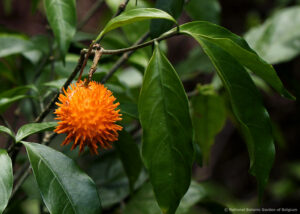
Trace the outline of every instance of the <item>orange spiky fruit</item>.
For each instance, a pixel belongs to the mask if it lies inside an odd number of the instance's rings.
[[[122,130],[122,127],[116,124],[117,121],[120,121],[122,116],[116,108],[120,104],[113,102],[117,99],[111,94],[113,93],[101,84],[94,81],[89,82],[88,86],[85,86],[83,81],[79,81],[78,83],[74,84],[61,94],[60,94],[58,99],[62,103],[55,103],[59,106],[54,113],[58,116],[55,120],[59,120],[58,125],[54,131],[57,133],[66,133],[67,136],[61,145],[66,145],[73,141],[72,150],[79,145],[80,151],[81,153],[86,145],[93,154],[98,154],[98,144],[103,148],[111,148],[111,142],[118,140],[118,131]]]

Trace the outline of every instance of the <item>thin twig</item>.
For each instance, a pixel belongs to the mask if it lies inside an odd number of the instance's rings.
[[[95,2],[90,9],[86,14],[80,23],[78,24],[77,29],[80,30],[90,19],[96,12],[101,6],[104,1],[105,0],[99,0]]]
[[[130,56],[134,53],[135,49],[133,49],[127,53],[123,53],[123,54],[114,65],[103,78],[101,81],[102,84],[104,84],[118,69],[120,67],[125,63]],[[137,41],[134,45],[135,46],[140,44],[144,42],[149,36],[149,32],[148,32]]]
[[[65,83],[62,88],[51,100],[44,110],[44,111],[40,113],[40,115],[36,118],[34,122],[37,123],[42,122],[43,120],[48,114],[53,107],[57,99],[63,88],[66,89],[67,89],[70,84],[77,74],[81,68],[83,64],[85,54],[82,52],[78,61],[77,65],[74,70]]]
[[[114,17],[118,16],[123,12],[124,12],[130,0],[125,0],[124,3],[120,4],[117,11],[116,12],[113,16],[112,18],[116,18]]]
[[[92,79],[92,77],[97,68],[98,62],[100,59],[102,55],[102,47],[101,49],[100,45],[96,44],[98,45],[97,48],[97,49],[94,56],[93,63],[90,69],[88,78],[85,83],[85,86],[88,87],[89,83]]]
[[[85,67],[87,63],[89,57],[92,51],[94,44],[95,44],[93,40],[92,42],[89,47],[89,48],[86,52],[86,54],[83,54],[84,60],[83,58],[83,63],[82,63],[80,72],[77,82],[79,82],[80,81]],[[82,54],[81,55],[82,57]]]
[[[136,44],[130,47],[126,48],[119,49],[113,50],[109,50],[103,49],[102,53],[108,55],[114,54],[118,54],[127,52],[138,49],[154,44],[155,41],[159,41],[164,40],[171,37],[178,35],[180,35],[180,33],[174,31],[174,32],[167,34],[161,36],[157,38],[146,42],[141,44]],[[95,50],[92,50],[91,53],[91,55],[95,54]],[[83,49],[84,52],[88,52],[88,49]]]

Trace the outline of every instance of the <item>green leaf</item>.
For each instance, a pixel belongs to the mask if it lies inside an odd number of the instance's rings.
[[[264,189],[267,183],[270,171],[274,161],[275,151],[271,128],[271,124],[269,116],[263,105],[261,97],[249,75],[242,65],[223,49],[216,45],[209,39],[203,38],[200,36],[193,34],[193,29],[191,29],[191,34],[201,45],[212,61],[217,70],[217,72],[223,83],[229,95],[234,114],[241,126],[248,139],[247,143],[250,159],[250,173],[256,177],[258,182],[259,194],[260,200]]]
[[[14,89],[7,90],[1,93],[0,94],[0,98],[5,98],[3,97],[9,98],[13,96],[19,95],[23,95],[30,89],[34,87],[31,85],[25,85],[27,86],[23,86],[12,88]]]
[[[188,101],[182,84],[176,72],[165,56],[161,52],[158,47],[156,47],[145,73],[138,106],[141,124],[143,129],[143,136],[142,155],[146,166],[149,172],[151,182],[159,205],[164,213],[174,213],[181,199],[186,192],[190,184],[191,174],[191,168],[194,154],[192,143],[192,125],[189,113]]]
[[[124,12],[120,15],[114,18],[109,21],[101,32],[95,40],[99,40],[103,35],[112,30],[117,28],[134,22],[146,20],[151,19],[166,19],[172,21],[176,24],[176,20],[171,16],[167,13],[158,9],[152,8],[137,8],[139,9],[134,9],[127,11]]]
[[[0,132],[5,133],[9,135],[14,138],[15,138],[15,136],[13,132],[13,131],[8,128],[4,126],[0,126]]]
[[[199,46],[195,46],[189,53],[189,54],[186,59],[181,61],[177,64],[176,64],[175,68],[178,74],[182,80],[185,80],[193,78],[199,74],[200,73],[208,73],[214,71],[214,68],[208,57]],[[185,69],[188,68],[190,69]]]
[[[10,98],[5,98],[7,97],[0,98],[0,114],[1,114],[7,110],[7,107],[8,109],[10,105],[15,102],[25,98],[29,96],[23,95],[18,95]]]
[[[1,114],[7,110],[11,104],[22,99],[23,99],[29,96],[26,96],[25,94],[28,90],[29,89],[33,87],[32,85],[26,85],[28,86],[24,86],[18,87],[8,90],[5,91],[0,94],[0,114]]]
[[[129,201],[125,207],[124,212],[124,214],[161,214],[161,211],[155,200],[151,184],[150,183],[146,183]],[[176,214],[187,214],[191,207],[197,203],[199,201],[204,198],[206,194],[205,191],[201,185],[196,183],[192,181],[190,186],[187,192],[184,196],[176,212]]]
[[[126,42],[124,47],[128,47],[128,41],[131,44],[138,40],[140,38],[147,32],[149,31],[149,28],[150,20],[147,21],[139,22],[132,23],[128,25],[122,27],[122,32],[124,32],[125,33],[121,35],[118,31],[118,36],[122,38],[122,42]],[[132,9],[141,8],[152,8],[154,4],[150,1],[146,0],[139,0],[137,5],[136,6],[135,0],[133,1],[129,1],[126,7],[127,11]],[[121,4],[125,1],[122,0],[106,0],[105,2],[111,10],[114,15],[118,9],[120,4]],[[101,40],[101,44],[105,47],[111,49],[119,49],[117,48],[110,48],[103,44],[104,40],[108,38],[109,37],[105,37],[105,39]],[[139,52],[145,52],[145,48],[139,50]],[[110,37],[113,35],[112,33],[108,36]],[[131,60],[133,56],[132,55],[129,59]],[[148,59],[147,64],[149,60],[150,59]]]
[[[26,148],[29,159],[44,202],[50,213],[55,214],[65,213],[84,214],[101,214],[101,208],[99,196],[95,185],[92,179],[78,168],[74,161],[60,152],[56,151],[51,148],[41,144],[25,142],[22,141]]]
[[[0,149],[0,161],[1,165],[0,176],[0,214],[2,214],[8,203],[10,196],[12,192],[13,182],[13,176],[12,163],[10,158],[5,149]]]
[[[114,144],[118,153],[120,157],[125,171],[129,180],[130,188],[132,192],[134,188],[134,186],[141,172],[143,166],[138,146],[137,145],[134,141],[130,134],[124,130],[120,133],[118,142]]]
[[[68,50],[71,41],[76,31],[76,4],[75,0],[44,0],[44,6],[46,11],[46,15],[57,41],[63,57],[65,56]]]
[[[129,103],[122,102],[119,107],[121,111],[120,112],[123,116],[123,114],[131,117],[135,119],[138,119],[139,118],[137,105],[135,103],[131,103],[127,102]]]
[[[224,104],[222,98],[215,93],[213,87],[209,85],[199,86],[198,89],[199,94],[192,97],[191,101],[192,113],[192,118],[194,130],[194,137],[195,141],[199,146],[202,152],[203,158],[203,162],[207,163],[209,159],[211,146],[213,145],[215,136],[221,131],[225,123],[226,117],[225,105]]]
[[[293,58],[299,54],[300,46],[300,31],[298,30],[300,23],[300,5],[280,10],[273,15],[265,21],[265,23],[260,26],[256,27],[252,29],[245,35],[245,39],[254,50],[263,58],[268,62],[273,64],[287,61]]]
[[[67,80],[67,78],[63,78],[61,79],[55,80],[48,82],[44,83],[43,85],[50,87],[52,87],[60,90],[64,84]]]
[[[157,0],[156,3],[155,7],[168,13],[172,16],[176,18],[178,18],[180,15],[183,9],[184,4],[184,0]],[[168,30],[172,27],[173,23],[167,20],[152,20],[150,26],[150,34],[152,38],[156,38],[157,37]]]
[[[191,22],[180,26],[180,32],[186,34],[190,35],[195,38],[199,41],[203,39],[207,40],[211,42],[216,46],[221,48],[229,54],[242,65],[246,67],[259,76],[268,83],[278,92],[283,96],[291,99],[295,99],[284,87],[281,81],[277,75],[273,67],[267,63],[256,54],[248,45],[245,40],[238,36],[232,33],[226,29],[214,24],[208,22],[202,21],[198,21],[194,22]],[[174,32],[177,29],[173,29]]]
[[[0,58],[3,57],[5,57],[14,54],[18,54],[23,52],[27,50],[31,47],[31,43],[23,36],[15,34],[2,34],[1,32],[0,37]]]
[[[185,9],[189,16],[194,20],[203,21],[207,21],[212,22],[218,24],[220,19],[221,6],[218,0],[208,0],[210,1],[204,0],[191,0],[185,5]]]
[[[94,159],[85,164],[88,174],[92,177],[96,184],[99,190],[99,194],[101,195],[101,203],[103,208],[111,208],[112,206],[125,200],[125,198],[129,196],[130,192],[129,181],[124,170],[124,168],[120,159],[116,153],[110,150],[101,155],[101,159],[97,158]],[[147,177],[143,171],[142,171],[141,175],[138,180],[135,184],[135,190],[141,186],[145,181]]]
[[[19,142],[23,139],[33,134],[44,131],[51,130],[56,126],[57,126],[57,122],[45,122],[41,123],[31,123],[23,125],[18,131],[16,135],[16,142]]]

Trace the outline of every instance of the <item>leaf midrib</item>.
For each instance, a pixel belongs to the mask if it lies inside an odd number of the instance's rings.
[[[34,150],[35,150],[36,154],[38,154],[37,156],[42,160],[51,172],[58,182],[60,184],[61,188],[69,200],[69,201],[72,206],[72,208],[76,214],[77,214],[77,212],[74,205],[73,201],[72,201],[70,196],[63,186],[61,181],[57,175],[56,177],[56,175],[52,169],[52,168],[48,166],[50,165],[47,160],[43,158],[34,148],[32,149],[32,148],[31,146],[31,150]]]

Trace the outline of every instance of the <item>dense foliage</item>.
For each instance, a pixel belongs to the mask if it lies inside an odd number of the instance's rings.
[[[289,61],[298,55],[300,32],[295,26],[300,23],[299,6],[280,8],[263,23],[253,28],[242,37],[219,25],[221,6],[218,1],[192,0],[158,0],[154,2],[145,0],[116,0],[96,1],[89,11],[85,11],[84,18],[77,24],[76,0],[31,0],[32,14],[39,13],[46,17],[49,28],[45,34],[30,37],[0,26],[0,111],[2,124],[0,130],[5,136],[0,151],[0,213],[115,213],[136,214],[141,213],[192,214],[204,209],[210,213],[219,213],[230,208],[260,207],[276,156],[274,140],[280,141],[280,131],[272,121],[264,104],[262,93],[273,97],[275,93],[292,102],[296,99],[284,86],[271,63],[275,64]],[[90,154],[87,148],[79,155],[76,146],[77,140],[75,130],[72,134],[73,143],[63,147],[59,146],[67,136],[52,131],[58,124],[53,113],[59,102],[59,94],[71,87],[75,88],[76,78],[84,80],[81,87],[88,87],[91,80],[100,82],[113,93],[120,105],[107,105],[107,108],[119,108],[123,120],[116,119],[117,124],[119,137],[110,150],[99,149],[99,156]],[[194,168],[204,168],[211,164],[216,136],[223,130],[227,123],[233,124],[247,145],[249,164],[249,173],[255,177],[257,186],[256,194],[246,203],[232,197],[223,187],[207,182],[199,182]],[[108,123],[102,122],[96,126],[86,125],[102,116],[91,114],[92,105],[102,98],[114,100],[99,93],[99,97],[85,97],[93,101],[78,103],[76,115],[83,114],[86,122],[79,120],[70,120],[59,129],[66,130],[70,124],[79,123],[78,130],[86,129],[96,127],[103,132],[99,141],[108,140],[112,139]],[[180,47],[173,38],[188,38],[194,47],[181,63],[171,63],[168,56],[168,38],[176,49]],[[103,29],[96,35],[82,31],[92,15],[100,12],[101,22],[95,27]],[[93,148],[88,140],[92,131],[85,131],[80,150],[86,145]],[[7,0],[2,2],[3,12],[9,14],[14,4]],[[205,83],[198,81],[202,74],[210,76],[210,80]],[[72,110],[65,107],[63,114],[71,118]],[[17,112],[13,119],[5,119],[13,111]],[[105,117],[109,117],[104,109],[99,111]],[[77,89],[65,96],[72,97]],[[69,100],[63,104],[69,106]]]

